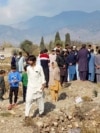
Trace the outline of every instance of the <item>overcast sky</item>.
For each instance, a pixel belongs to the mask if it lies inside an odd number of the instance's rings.
[[[0,24],[11,24],[16,23],[21,21],[26,20],[34,16],[40,15],[45,16],[53,16],[60,13],[61,12],[65,11],[78,10],[82,11],[91,12],[96,10],[100,10],[100,0],[0,0]]]

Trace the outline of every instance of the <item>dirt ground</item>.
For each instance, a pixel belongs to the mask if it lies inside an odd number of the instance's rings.
[[[22,88],[20,84],[20,87],[18,101],[18,105],[14,108],[12,110],[8,111],[9,99],[8,100],[9,94],[9,86],[7,80],[7,75],[5,78],[7,91],[4,97],[6,99],[2,102],[0,102],[0,133],[100,133],[100,84],[92,83],[88,81],[83,82],[81,81],[74,81],[66,84],[66,87],[61,90],[60,89],[58,101],[56,103],[52,102],[50,94],[49,89],[45,89],[45,116],[42,118],[38,117],[38,112],[36,103],[33,103],[33,105],[30,113],[30,117],[31,117],[26,123],[24,114],[25,108],[25,103],[22,103]],[[2,63],[1,61],[0,65],[0,69],[2,69],[6,70],[7,74],[10,70],[10,66],[9,61],[10,63],[10,58],[8,58]],[[35,117],[32,117],[34,115],[35,113]]]
[[[22,103],[22,98],[19,94],[18,105],[10,111],[9,112],[7,108],[9,104],[8,93],[8,91],[5,96],[5,100],[2,102],[0,102],[0,133],[100,133],[100,86],[96,84],[88,82],[89,81],[84,82],[80,81],[74,81],[70,83],[67,83],[65,88],[64,88],[60,91],[59,96],[58,102],[54,103],[51,99],[50,92],[49,94],[49,89],[45,89],[45,111],[46,115],[42,118],[39,118],[38,115],[33,118],[33,117],[27,122],[25,122],[24,118],[25,118],[24,114],[25,108],[25,103]],[[35,114],[33,113],[38,114],[37,106],[36,103],[33,103],[33,106],[30,113],[30,116],[32,116]],[[22,91],[20,87],[20,95]]]

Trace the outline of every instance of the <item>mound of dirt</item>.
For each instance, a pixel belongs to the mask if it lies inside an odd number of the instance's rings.
[[[23,97],[19,97],[18,104],[13,110],[9,111],[8,112],[7,107],[9,102],[7,98],[8,98],[8,94],[6,94],[5,98],[7,99],[2,102],[0,102],[0,132],[5,133],[13,133],[11,132],[18,133],[100,133],[100,88],[97,84],[91,83],[87,81],[83,82],[79,81],[74,81],[70,83],[67,83],[67,87],[61,90],[59,94],[59,98],[58,102],[54,103],[51,101],[51,97],[49,93],[49,89],[45,89],[45,116],[41,118],[39,117],[38,116],[38,112],[37,107],[34,103],[31,111],[30,116],[33,116],[34,113],[34,117],[30,118],[26,121],[24,119],[24,112],[25,104],[21,102]]]

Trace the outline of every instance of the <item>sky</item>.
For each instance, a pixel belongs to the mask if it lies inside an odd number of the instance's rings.
[[[96,10],[100,10],[100,0],[0,0],[0,24],[4,24],[7,25],[16,23],[27,20],[28,19],[34,16],[38,16],[36,15],[43,16],[53,16],[62,12],[64,11],[81,10],[79,11],[91,12]]]

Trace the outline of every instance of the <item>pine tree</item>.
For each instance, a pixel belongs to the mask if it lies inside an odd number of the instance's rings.
[[[48,47],[50,51],[54,48],[53,42],[51,41],[50,40],[49,46],[50,47]]]
[[[40,51],[44,50],[45,49],[44,38],[42,36],[40,44]]]
[[[59,32],[56,32],[55,39],[55,43],[54,41],[55,46],[62,46],[62,43]]]
[[[65,46],[66,44],[70,45],[71,44],[70,35],[68,32],[65,36]]]
[[[56,32],[55,38],[55,42],[60,41],[61,41],[60,35],[59,32]]]

